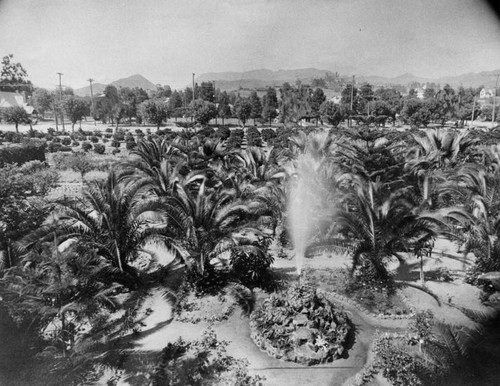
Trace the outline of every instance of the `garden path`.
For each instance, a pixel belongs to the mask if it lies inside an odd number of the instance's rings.
[[[210,326],[216,333],[218,338],[230,342],[227,349],[228,354],[238,358],[246,358],[249,362],[250,373],[267,377],[264,384],[269,386],[338,385],[344,384],[363,368],[368,358],[369,348],[373,341],[376,330],[389,332],[402,331],[408,326],[408,320],[379,319],[361,312],[350,304],[334,299],[349,315],[355,328],[355,333],[346,357],[331,363],[318,366],[307,366],[275,359],[260,351],[250,338],[249,318],[236,311],[227,320],[211,324],[204,322],[194,324],[173,320],[168,302],[158,293],[154,293],[147,301],[145,307],[153,308],[153,312],[143,320],[145,326],[143,330],[133,342],[136,349],[148,351],[158,351],[181,336],[186,340],[197,339],[201,337],[202,332]],[[424,269],[428,274],[439,267],[445,267],[451,271],[456,278],[455,282],[427,281],[425,286],[433,295],[413,287],[406,287],[403,292],[413,307],[419,309],[432,309],[437,318],[458,324],[469,324],[473,322],[460,311],[460,307],[471,308],[480,311],[488,310],[478,302],[478,288],[463,283],[464,268],[468,265],[458,253],[453,245],[439,241],[437,251],[432,257],[424,260]],[[341,268],[349,265],[350,261],[347,257],[324,254],[304,261],[304,267],[319,268]],[[410,284],[418,285],[418,276],[419,262],[408,255],[406,262],[401,265],[396,264],[393,268],[397,270],[398,278]],[[293,279],[295,266],[294,260],[280,258],[275,261],[274,268],[285,276]],[[377,377],[370,385],[380,385],[385,383],[383,378]],[[258,301],[262,301],[266,294],[258,293]],[[324,283],[319,286],[327,290]]]
[[[152,294],[143,307],[154,309],[152,313],[142,321],[145,325],[141,332],[133,342],[135,349],[147,351],[161,351],[169,342],[173,342],[181,337],[186,340],[199,339],[204,331],[210,326],[215,332],[218,338],[230,342],[227,348],[228,354],[238,358],[246,358],[249,362],[250,373],[267,377],[264,385],[268,386],[341,385],[361,370],[366,363],[369,350],[376,330],[385,331],[398,331],[403,329],[407,326],[408,320],[382,320],[362,313],[352,305],[335,299],[331,299],[341,305],[348,314],[353,324],[355,332],[346,356],[331,363],[315,366],[308,366],[276,359],[263,352],[255,345],[250,337],[249,318],[236,311],[227,320],[210,324],[206,322],[200,322],[195,324],[173,320],[169,304],[159,291]],[[306,259],[305,265],[313,268],[337,266],[343,267],[348,261],[324,256],[319,256],[312,259]],[[285,259],[277,259],[274,269],[286,272],[293,271],[295,261]],[[267,295],[259,291],[257,302],[262,301]],[[373,385],[379,384],[374,380]]]

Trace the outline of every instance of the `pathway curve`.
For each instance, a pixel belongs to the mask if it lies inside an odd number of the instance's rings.
[[[230,342],[227,350],[228,354],[238,358],[246,358],[249,362],[249,368],[252,374],[258,374],[266,377],[265,386],[286,386],[323,385],[334,386],[343,384],[361,370],[367,362],[369,349],[373,341],[376,330],[383,331],[400,331],[406,328],[408,320],[378,319],[361,312],[352,305],[332,298],[332,301],[341,306],[348,315],[354,325],[354,333],[346,358],[338,359],[331,363],[315,366],[308,366],[291,362],[279,360],[271,357],[257,347],[250,337],[249,318],[240,314],[239,310],[235,311],[228,320],[212,324],[212,329],[216,332],[218,339]],[[138,350],[151,351],[160,351],[170,342],[177,340],[180,336],[186,340],[198,339],[209,326],[208,322],[202,322],[195,324],[180,322],[175,320],[165,323],[166,318],[170,319],[169,306],[166,300],[158,294],[154,294],[147,300],[147,306],[155,310],[150,316],[143,321],[146,326],[142,333],[133,342],[134,348]],[[259,295],[258,301],[262,301],[267,295],[263,293]]]

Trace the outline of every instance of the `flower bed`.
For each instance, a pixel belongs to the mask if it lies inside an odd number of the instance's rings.
[[[274,294],[265,299],[261,307],[252,313],[250,324],[251,328],[251,337],[257,346],[275,358],[311,365],[329,362],[342,356],[345,349],[345,342],[350,329],[347,316],[343,311],[338,309],[320,293],[309,285],[299,285],[295,284],[282,294]]]

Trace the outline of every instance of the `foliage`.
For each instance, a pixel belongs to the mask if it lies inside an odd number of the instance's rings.
[[[37,142],[31,140],[20,145],[16,145],[4,146],[0,149],[0,167],[3,167],[8,164],[14,163],[20,165],[28,162],[37,160],[38,161],[45,162],[45,143]]]
[[[105,146],[102,144],[95,144],[94,147],[94,152],[97,154],[104,154],[105,152]]]
[[[402,347],[396,343],[389,337],[385,336],[378,339],[374,345],[374,351],[377,357],[376,358],[377,364],[382,370],[383,376],[390,381],[392,385],[403,386],[417,386],[423,384],[417,375],[418,364],[414,356],[410,354]]]
[[[431,337],[433,324],[434,324],[434,314],[429,310],[416,313],[414,319],[409,327],[411,333],[413,333],[412,340],[414,344],[418,343],[420,347],[426,343]]]
[[[0,91],[14,92],[19,91],[17,92],[25,91],[30,93],[33,87],[31,83],[27,78],[28,78],[27,72],[19,62],[15,63],[12,53],[3,57],[1,64],[2,66],[0,74]]]
[[[162,123],[170,116],[170,112],[166,103],[160,100],[147,100],[140,104],[140,114],[142,118],[149,122],[155,124],[158,130]]]
[[[74,126],[77,121],[81,121],[86,115],[90,112],[87,103],[82,99],[74,96],[70,96],[64,100],[63,107],[67,115],[72,123],[72,129],[74,133]]]
[[[345,349],[344,345],[350,329],[349,322],[344,312],[338,309],[321,294],[311,286],[307,284],[294,284],[283,293],[270,295],[263,303],[251,316],[252,337],[257,345],[276,357],[308,364],[324,363],[341,357]]]
[[[98,256],[108,263],[115,280],[130,288],[136,288],[140,284],[139,272],[129,264],[137,259],[140,248],[148,241],[164,242],[169,247],[170,241],[168,234],[168,224],[162,220],[159,203],[156,199],[142,199],[141,191],[145,181],[139,180],[123,185],[119,184],[117,176],[112,170],[105,181],[96,181],[89,184],[83,193],[83,198],[82,202],[68,200],[64,200],[58,203],[54,215],[55,221],[49,223],[25,239],[24,243],[26,250],[31,250],[36,247],[37,243],[50,237],[55,231],[58,235],[58,241],[63,242],[70,239],[75,239],[97,250]]]
[[[93,146],[92,145],[90,142],[82,142],[81,146],[82,150],[85,150],[83,151],[87,152],[92,149]]]
[[[209,124],[210,120],[216,117],[217,111],[214,103],[210,102],[200,99],[196,99],[195,101],[191,102],[190,107],[194,118],[196,122],[202,125]]]
[[[153,381],[153,386],[210,385],[258,386],[264,378],[257,376],[250,376],[247,371],[248,361],[236,359],[226,354],[227,341],[218,341],[215,334],[212,330],[207,330],[199,341],[187,342],[180,339],[176,343],[171,343],[163,349],[159,362],[154,372]]]
[[[47,111],[51,109],[53,105],[53,96],[48,90],[41,88],[36,88],[34,92],[31,100],[36,110],[43,115]]]
[[[344,117],[344,112],[340,106],[330,101],[326,101],[321,104],[318,110],[318,114],[330,124],[336,126],[343,121]]]
[[[236,117],[240,120],[243,126],[245,126],[246,122],[252,115],[252,111],[253,107],[251,101],[250,101],[246,99],[241,99],[241,98],[236,101],[235,107],[235,113]]]
[[[31,119],[29,115],[23,107],[17,106],[12,107],[2,108],[2,112],[3,118],[6,122],[10,123],[14,123],[15,125],[16,132],[18,132],[18,124],[31,124]]]
[[[231,277],[244,285],[251,288],[256,287],[260,287],[262,288],[269,284],[270,278],[270,274],[269,269],[274,260],[273,256],[267,252],[262,250],[254,251],[249,251],[233,250],[231,254]]]

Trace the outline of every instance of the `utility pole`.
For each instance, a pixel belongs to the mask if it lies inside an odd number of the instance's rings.
[[[193,95],[193,102],[195,99],[195,80],[194,82],[195,77],[195,73],[193,73],[192,75],[192,79]]]
[[[352,116],[353,109],[353,105],[354,89],[355,79],[355,75],[353,75],[352,85],[351,90],[350,107],[350,115]],[[351,127],[351,119],[349,116],[348,121],[348,126]]]
[[[474,125],[473,121],[474,123],[475,108],[476,102],[476,98],[474,95],[473,102],[472,116],[471,119],[471,126],[475,126]]]
[[[217,105],[216,94],[215,81],[213,81],[214,95],[214,103],[216,108],[215,123],[217,126],[217,122],[218,110]]]
[[[57,74],[59,75],[59,82],[60,98],[61,116],[62,123],[63,129],[64,132],[65,130],[64,119],[64,115],[62,105],[62,87],[61,78],[63,74],[63,73],[58,72]]]
[[[94,79],[90,78],[88,80],[90,84],[91,100],[91,106],[92,116],[94,119],[94,123],[96,127],[95,111],[94,107],[93,94],[92,81],[93,83]]]
[[[194,82],[195,77],[195,73],[192,73],[192,79],[193,95],[193,105],[194,107],[195,95],[195,80]],[[191,120],[192,122],[194,118],[194,111],[192,111]]]
[[[494,126],[495,118],[496,100],[498,84],[498,79],[499,81],[500,74],[497,74],[496,82],[495,87],[493,101],[492,121],[492,129]]]

